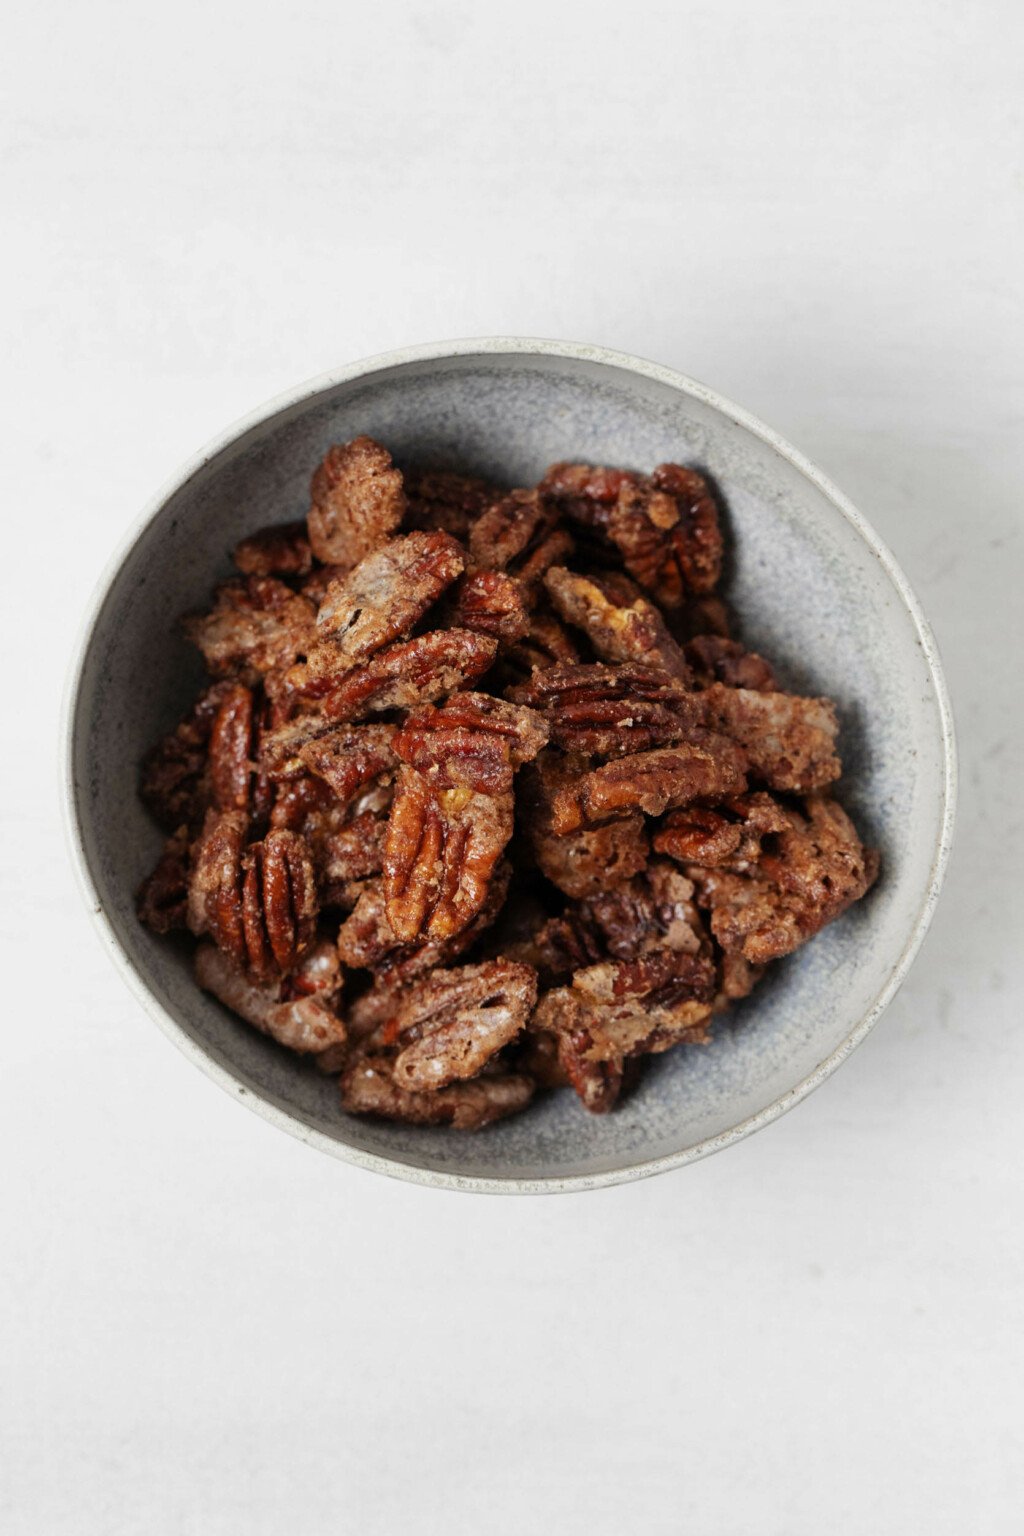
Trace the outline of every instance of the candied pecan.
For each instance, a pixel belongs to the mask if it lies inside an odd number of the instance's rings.
[[[522,588],[516,579],[501,571],[481,570],[467,573],[455,589],[450,618],[455,625],[475,632],[492,636],[503,644],[515,644],[523,640],[530,628],[530,616],[524,602]]]
[[[313,643],[315,614],[313,604],[273,577],[253,576],[223,584],[216,590],[216,605],[209,614],[188,617],[185,622],[186,634],[203,654],[208,670],[216,677],[232,676],[252,685],[271,669],[290,667]]]
[[[213,723],[209,744],[209,767],[214,806],[219,810],[249,809],[253,757],[254,697],[251,689],[242,684],[233,684],[225,692]]]
[[[210,736],[220,705],[231,685],[221,682],[213,685],[202,694],[188,715],[144,756],[141,768],[139,790],[142,799],[159,824],[168,832],[175,832],[182,823],[194,828],[200,824],[209,801],[209,786],[207,780],[207,759]]]
[[[696,471],[672,464],[660,465],[650,477],[619,470],[600,469],[578,464],[556,464],[549,469],[540,487],[541,493],[561,505],[570,517],[597,531],[619,550],[629,574],[665,608],[678,609],[688,595],[712,592],[720,576],[723,549],[717,509],[706,482]]]
[[[433,939],[407,944],[399,940],[388,919],[382,883],[372,879],[365,882],[349,915],[338,933],[338,952],[345,965],[355,969],[365,968],[377,971],[380,984],[392,987],[404,984],[440,965],[447,965],[465,952],[492,923],[503,905],[511,874],[511,867],[503,860],[494,871],[483,907],[465,928],[444,940]]]
[[[447,470],[406,471],[404,480],[407,499],[406,524],[412,528],[439,529],[464,539],[472,523],[491,502],[501,499],[502,491],[480,479]]]
[[[452,970],[435,970],[407,992],[384,1032],[384,1043],[398,1048],[393,1070],[394,1083],[406,1090],[437,1090],[458,1079],[474,1078],[488,1061],[519,1034],[535,1005],[537,993],[536,974],[530,966],[502,960],[493,960]]]
[[[349,567],[336,564],[322,564],[316,566],[300,585],[300,591],[318,610],[325,598],[332,582],[341,579],[348,573]]]
[[[314,867],[321,905],[353,906],[359,897],[355,886],[381,871],[385,822],[378,810],[360,809],[336,797],[322,780],[309,776],[288,782],[278,796],[270,818],[271,826],[302,832]]]
[[[552,565],[562,562],[573,552],[573,541],[568,531],[559,526],[560,512],[538,489],[513,491],[492,505],[477,519],[469,534],[469,550],[474,564],[485,569],[505,571],[519,579],[527,603],[531,605],[544,572]]]
[[[342,1106],[350,1113],[365,1114],[416,1125],[448,1125],[457,1130],[475,1130],[525,1109],[535,1089],[532,1080],[523,1074],[494,1075],[456,1083],[435,1091],[414,1092],[398,1087],[393,1078],[393,1063],[385,1056],[363,1056],[341,1078]]]
[[[717,969],[718,983],[713,1005],[713,1013],[718,1014],[726,1011],[733,1002],[743,999],[750,994],[764,974],[765,967],[752,965],[740,953],[719,951]]]
[[[385,648],[365,663],[348,670],[337,683],[322,679],[307,684],[304,690],[310,697],[318,697],[321,721],[348,721],[370,713],[393,709],[410,709],[437,699],[468,682],[476,681],[491,665],[497,652],[497,641],[461,628],[427,633]]]
[[[551,1032],[528,1027],[517,1044],[514,1054],[516,1068],[530,1077],[539,1088],[554,1089],[570,1086],[570,1080],[559,1058],[559,1039]]]
[[[529,679],[534,672],[556,666],[573,664],[579,661],[579,653],[568,633],[556,617],[539,607],[529,614],[529,626],[525,635],[520,641],[507,645],[504,651],[502,671],[505,679],[511,684]]]
[[[778,692],[778,682],[771,664],[758,653],[749,651],[737,641],[713,634],[702,634],[688,641],[684,648],[685,657],[692,670],[694,684],[700,688],[706,688],[717,682],[733,687],[762,692]]]
[[[773,834],[772,847],[763,849],[761,859],[748,876],[690,865],[686,871],[695,882],[698,902],[709,911],[711,932],[726,953],[738,953],[753,965],[763,964],[793,951],[865,894],[877,875],[878,855],[862,846],[850,819],[836,802],[815,794],[804,801],[804,814],[792,809],[786,811],[787,830]]]
[[[694,896],[694,884],[678,868],[664,860],[652,860],[644,871],[627,884],[588,898],[581,905],[575,921],[585,923],[592,935],[598,935],[602,950],[615,960],[633,960],[653,951],[670,950],[692,953],[707,952],[709,947]]]
[[[727,737],[696,729],[687,741],[676,746],[638,753],[584,772],[576,783],[563,786],[552,799],[552,829],[557,835],[575,831],[578,827],[617,818],[637,809],[652,817],[695,800],[717,799],[742,792],[746,785],[744,753]]]
[[[397,767],[397,760],[392,746],[395,728],[389,725],[356,725],[342,724],[331,728],[328,732],[302,745],[296,754],[301,762],[328,785],[340,801],[347,802],[359,790],[371,782],[391,777]]]
[[[154,932],[162,934],[187,927],[188,875],[188,857],[189,839],[187,826],[182,826],[164,845],[161,855],[154,869],[141,886],[136,897],[136,910],[140,920]]]
[[[654,834],[652,841],[656,851],[668,854],[682,863],[694,863],[709,867],[723,867],[740,872],[746,871],[760,856],[762,838],[767,834],[785,830],[788,825],[786,811],[767,793],[758,792],[724,801],[715,808],[694,805],[670,814]]]
[[[640,872],[647,862],[649,848],[643,816],[638,811],[591,829],[583,827],[561,836],[554,833],[552,826],[553,799],[558,790],[573,783],[586,768],[586,760],[544,751],[524,772],[522,781],[523,829],[540,871],[569,897],[584,897],[619,884]]]
[[[509,689],[511,699],[540,711],[549,723],[552,743],[567,752],[608,755],[636,752],[681,740],[703,721],[704,708],[695,696],[661,668],[632,663],[610,665],[602,663],[552,667],[534,674],[530,681]]]
[[[242,860],[249,819],[244,811],[217,812],[211,809],[207,813],[202,832],[192,848],[187,911],[188,926],[196,936],[209,932],[218,946],[240,966],[246,963],[246,946],[242,915]]]
[[[286,997],[281,981],[259,983],[252,980],[229,957],[212,944],[204,943],[197,948],[195,965],[198,984],[247,1022],[288,1048],[299,1053],[318,1055],[330,1050],[338,1067],[338,1048],[344,1048],[347,1037],[344,1024],[332,1007],[331,994],[334,989],[328,986],[314,987],[304,994]],[[319,946],[310,954],[309,962],[321,958],[319,952],[332,946]],[[324,954],[323,961],[329,968],[330,958]]]
[[[699,699],[706,727],[729,736],[743,749],[749,761],[751,778],[762,782],[774,790],[803,793],[826,786],[841,774],[841,764],[835,748],[838,726],[834,704],[828,699],[732,688],[717,683],[693,696]]]
[[[511,788],[513,771],[536,756],[548,739],[546,722],[533,710],[478,692],[454,692],[442,707],[427,706],[409,715],[393,740],[393,750],[400,759],[426,776],[434,786],[464,786],[481,793],[503,792]]]
[[[615,582],[595,576],[579,575],[562,567],[551,567],[544,576],[544,584],[560,617],[584,631],[598,656],[608,662],[637,662],[662,669],[685,684],[689,679],[689,668],[680,647],[670,634],[658,609],[644,598],[631,583]]]
[[[447,939],[465,927],[485,904],[490,878],[513,830],[514,809],[511,788],[495,795],[477,792],[462,784],[449,788],[436,788],[417,769],[404,765],[399,776],[385,842],[384,881],[388,918],[395,933],[405,943],[422,938]]]
[[[621,1090],[624,1072],[624,1061],[618,1057],[603,1061],[588,1060],[581,1048],[585,1043],[585,1037],[578,1031],[560,1033],[556,1038],[558,1063],[568,1083],[576,1093],[585,1109],[594,1114],[608,1113],[616,1106]]]
[[[348,443],[332,447],[314,474],[311,487],[312,504],[307,519],[311,547],[318,560],[351,569],[388,536],[401,522],[406,504],[401,474],[393,465],[389,452],[368,436],[360,436]]]
[[[262,841],[251,845],[243,856],[242,917],[249,968],[256,977],[262,979],[291,970],[314,937],[318,905],[314,870],[304,838],[300,834],[282,829],[272,829]]]
[[[415,532],[395,537],[363,558],[348,574],[330,583],[316,618],[317,639],[307,658],[310,677],[337,677],[393,641],[408,634],[431,605],[464,569],[465,555],[458,543],[445,532]]]
[[[233,556],[235,565],[246,575],[259,576],[285,575],[306,576],[312,569],[312,553],[304,521],[266,527],[243,539],[235,548]]]

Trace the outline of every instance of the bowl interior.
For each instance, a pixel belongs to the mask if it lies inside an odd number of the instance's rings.
[[[78,835],[98,898],[119,947],[184,1044],[233,1087],[314,1142],[359,1157],[389,1159],[408,1175],[496,1181],[606,1180],[652,1160],[704,1149],[785,1096],[838,1051],[887,986],[928,899],[948,790],[940,701],[916,623],[880,557],[834,501],[771,442],[672,379],[589,357],[498,352],[405,360],[335,383],[273,413],[206,460],[167,498],[135,542],[110,586],[87,644],[72,713],[72,771]],[[133,893],[153,862],[161,840],[136,797],[137,764],[144,749],[179,717],[201,684],[201,667],[176,626],[177,615],[206,605],[213,582],[227,575],[233,542],[257,526],[304,515],[311,471],[329,445],[364,432],[384,441],[401,464],[452,464],[511,485],[533,482],[552,460],[572,458],[647,468],[670,458],[698,465],[715,479],[726,508],[731,555],[728,588],[749,642],[772,658],[791,687],[830,695],[839,703],[845,771],[840,794],[863,833],[882,850],[882,879],[871,895],[787,962],[716,1028],[712,1047],[684,1047],[651,1061],[638,1091],[609,1117],[588,1116],[569,1092],[550,1096],[521,1117],[475,1136],[379,1124],[342,1115],[335,1084],[262,1037],[197,989],[185,951],[155,938],[134,919]]]

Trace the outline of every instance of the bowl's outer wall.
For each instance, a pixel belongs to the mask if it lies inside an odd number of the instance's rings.
[[[912,615],[882,560],[827,494],[771,443],[670,381],[583,357],[498,354],[416,359],[329,387],[270,416],[216,454],[175,490],[132,546],[101,606],[83,657],[71,721],[73,793],[82,852],[106,918],[135,975],[189,1040],[245,1092],[290,1117],[289,1129],[359,1159],[388,1158],[409,1176],[517,1182],[606,1181],[661,1158],[678,1158],[725,1137],[788,1095],[839,1049],[885,991],[930,900],[949,801],[949,741],[941,694]],[[229,553],[235,541],[255,527],[304,515],[311,471],[329,445],[366,432],[387,444],[400,464],[453,464],[508,484],[532,483],[552,460],[569,458],[648,468],[666,459],[693,463],[713,476],[726,502],[731,563],[728,588],[749,642],[772,658],[791,687],[832,696],[839,704],[845,769],[841,797],[882,855],[882,878],[872,895],[776,971],[750,1001],[716,1024],[713,1048],[684,1047],[652,1061],[639,1090],[610,1117],[587,1116],[570,1093],[552,1096],[523,1116],[472,1138],[343,1117],[335,1085],[238,1021],[195,987],[186,952],[153,937],[134,918],[133,893],[153,862],[161,840],[136,798],[137,764],[145,748],[178,719],[201,683],[201,668],[176,623],[177,615],[207,606],[213,580],[230,574]]]

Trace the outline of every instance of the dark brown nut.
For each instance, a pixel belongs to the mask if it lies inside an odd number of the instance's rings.
[[[434,1092],[410,1092],[399,1087],[393,1080],[393,1065],[386,1056],[364,1056],[345,1072],[341,1080],[342,1106],[350,1113],[365,1114],[416,1125],[448,1125],[457,1130],[474,1131],[524,1109],[533,1097],[533,1080],[522,1074],[493,1075],[456,1083]]]
[[[568,633],[556,617],[539,606],[529,616],[529,626],[523,640],[505,646],[502,663],[502,680],[510,685],[529,680],[533,672],[555,666],[572,665],[579,661],[579,652]]]
[[[616,756],[643,751],[688,737],[694,727],[703,723],[700,699],[659,668],[632,663],[613,666],[604,663],[553,667],[534,674],[530,681],[508,690],[511,698],[542,713],[550,728],[552,743],[567,752]]]
[[[305,576],[312,571],[312,554],[304,521],[265,527],[242,540],[235,548],[233,558],[236,565],[245,575],[260,576],[286,575],[291,576]]]
[[[481,479],[445,470],[423,470],[405,472],[405,490],[407,498],[406,525],[413,528],[443,530],[462,540],[466,537],[472,524],[488,505],[500,499],[503,492]]]
[[[731,687],[761,692],[778,692],[778,682],[771,664],[758,653],[748,651],[738,642],[718,635],[706,634],[694,638],[685,645],[685,657],[692,671],[695,686],[706,689],[717,681]]]
[[[393,776],[398,764],[392,745],[396,728],[389,725],[354,725],[342,724],[300,747],[297,755],[304,765],[327,784],[339,801],[346,803],[368,784]]]
[[[314,939],[318,905],[315,873],[305,840],[297,833],[275,828],[259,843],[249,846],[243,857],[242,916],[249,970],[260,980],[291,971]]]
[[[397,528],[405,512],[406,500],[400,472],[394,468],[389,452],[369,437],[360,436],[348,443],[331,447],[313,476],[311,488],[312,503],[307,520],[312,551],[319,560],[352,569]]]
[[[556,609],[563,619],[584,631],[598,657],[607,662],[634,662],[662,669],[685,684],[689,681],[689,668],[682,650],[670,634],[661,613],[631,583],[579,575],[562,567],[553,567],[545,573],[544,584]]]
[[[760,858],[762,839],[769,834],[785,830],[789,824],[785,810],[767,793],[757,792],[722,802],[715,808],[695,806],[671,813],[654,834],[652,841],[656,851],[668,854],[680,862],[745,872]]]
[[[535,1025],[568,1037],[575,1051],[586,1061],[621,1064],[627,1057],[661,1052],[683,1042],[704,1043],[715,991],[715,969],[710,957],[665,948],[629,961],[606,961],[575,973],[571,987],[556,989],[543,997],[535,1013]]]
[[[198,984],[247,1022],[282,1045],[298,1053],[318,1055],[331,1050],[339,1067],[338,1053],[346,1044],[345,1026],[334,1010],[328,990],[323,988],[310,993],[284,998],[281,982],[261,983],[252,980],[229,957],[212,944],[204,943],[197,948],[195,964]]]
[[[144,757],[140,775],[140,795],[147,807],[166,832],[175,832],[183,823],[194,829],[199,827],[210,801],[207,765],[209,740],[220,705],[230,687],[228,683],[217,683],[203,693],[191,711],[174,730],[160,740]]]
[[[495,960],[451,970],[436,970],[408,990],[384,1033],[384,1043],[397,1049],[392,1078],[400,1088],[413,1091],[442,1089],[453,1081],[476,1077],[488,1061],[520,1034],[536,1003],[537,979],[532,967],[507,961]]]
[[[679,868],[665,860],[652,860],[645,870],[626,885],[590,897],[581,903],[574,920],[578,924],[584,924],[599,946],[600,958],[610,957],[616,960],[635,960],[651,953],[669,950],[694,954],[710,954],[710,946],[694,896],[694,885]]]
[[[838,726],[835,708],[831,700],[730,688],[717,683],[695,695],[704,707],[704,725],[731,737],[747,754],[751,778],[779,791],[803,793],[827,786],[841,774],[841,763],[835,749]]]
[[[716,594],[688,600],[683,608],[673,615],[674,632],[680,641],[688,641],[696,637],[711,636],[728,639],[732,636],[733,624],[728,605]]]
[[[601,534],[618,549],[630,575],[666,609],[679,609],[688,595],[711,593],[720,576],[723,548],[717,510],[707,484],[696,471],[672,464],[660,465],[650,477],[584,465],[558,464],[551,467],[539,487],[544,496],[562,507],[567,515]]]
[[[189,928],[196,935],[209,933],[219,948],[239,967],[246,965],[246,946],[242,915],[242,859],[248,828],[248,817],[244,811],[220,812],[209,810],[201,833],[191,850],[187,919]]]
[[[308,655],[310,677],[340,678],[341,674],[393,641],[409,634],[419,619],[465,568],[465,554],[457,542],[444,532],[414,532],[394,538],[366,556],[351,572],[329,584],[316,619],[317,642]]]
[[[310,602],[273,577],[250,577],[224,584],[217,589],[215,608],[207,615],[189,617],[185,622],[185,632],[201,651],[209,671],[216,677],[235,677],[251,686],[272,669],[291,667],[313,642],[315,610]]]
[[[529,1026],[518,1042],[513,1054],[516,1068],[531,1078],[538,1088],[549,1090],[570,1086],[570,1079],[559,1058],[559,1039],[549,1031],[536,1030]]]
[[[466,927],[486,903],[490,880],[513,830],[514,810],[512,789],[496,794],[479,793],[463,785],[436,789],[417,769],[404,765],[399,776],[386,835],[384,859],[384,885],[389,923],[403,944],[427,939],[445,940]]]
[[[482,570],[465,574],[455,590],[450,619],[454,625],[492,637],[504,645],[513,645],[523,640],[530,629],[530,617],[519,581],[501,571]]]
[[[189,839],[187,827],[183,826],[166,842],[157,864],[138,891],[136,898],[136,910],[140,920],[156,933],[163,934],[187,927],[188,875],[188,859]]]
[[[338,905],[349,908],[358,898],[352,887],[381,872],[385,821],[381,809],[359,809],[361,801],[353,803],[340,801],[322,780],[306,776],[289,782],[282,787],[270,817],[271,826],[299,832],[303,835],[314,867],[321,906]]]
[[[674,747],[639,753],[609,763],[584,773],[577,782],[558,789],[552,800],[552,829],[556,835],[573,832],[580,827],[618,818],[637,809],[655,817],[670,808],[686,805],[695,800],[715,800],[740,793],[746,787],[745,754],[728,738],[711,732],[693,731],[689,740]]]
[[[358,719],[371,713],[394,709],[412,709],[435,700],[484,675],[497,654],[497,642],[490,637],[459,629],[431,632],[388,647],[367,661],[347,671],[336,685],[330,679],[302,680],[300,685],[307,696],[319,700],[319,716],[324,723]]]
[[[877,876],[878,854],[863,847],[849,818],[836,802],[815,794],[804,801],[804,814],[787,808],[787,830],[774,834],[772,852],[765,851],[749,876],[691,865],[686,872],[695,881],[697,901],[708,910],[711,932],[726,954],[738,954],[753,965],[761,965],[793,951],[865,894]]]
[[[433,787],[467,787],[482,794],[503,793],[511,789],[514,770],[536,757],[547,741],[548,727],[534,710],[481,693],[457,692],[441,707],[428,706],[411,713],[392,741],[395,755],[425,776]]]
[[[538,490],[513,491],[489,507],[475,522],[469,534],[469,551],[475,565],[487,569],[504,571],[518,579],[528,606],[535,600],[544,573],[550,566],[561,563],[573,552],[573,541],[567,530],[559,526],[561,511]]]
[[[559,836],[553,832],[553,800],[559,790],[574,783],[589,765],[586,760],[547,751],[525,770],[521,783],[522,827],[539,868],[567,897],[580,898],[598,893],[632,878],[645,867],[650,851],[643,817],[638,811],[595,828],[584,828]]]
[[[432,940],[403,944],[394,932],[388,919],[383,887],[379,879],[366,880],[338,936],[338,952],[345,965],[354,969],[370,969],[377,972],[381,986],[403,985],[439,966],[446,966],[458,958],[489,928],[503,906],[511,874],[511,867],[503,860],[492,874],[485,904],[470,923],[459,932],[443,940]]]
[[[210,778],[214,805],[217,810],[249,810],[254,749],[254,698],[252,690],[241,683],[229,686],[222,700],[213,724],[209,745]]]
[[[607,957],[602,935],[582,908],[570,906],[560,915],[542,920],[529,936],[503,944],[500,952],[509,958],[531,965],[547,987],[571,978],[573,972],[599,962]]]
[[[608,1113],[615,1107],[620,1094],[624,1073],[624,1061],[618,1057],[605,1061],[589,1060],[583,1053],[588,1041],[585,1031],[562,1033],[556,1037],[558,1064],[568,1083],[574,1090],[587,1111],[594,1114]]]

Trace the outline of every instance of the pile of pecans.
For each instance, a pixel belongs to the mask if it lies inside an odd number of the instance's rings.
[[[716,500],[697,471],[668,463],[650,474],[557,463],[535,488],[506,491],[449,471],[402,475],[382,445],[364,436],[331,449],[315,473],[307,521],[258,531],[234,550],[239,576],[218,588],[211,612],[185,620],[214,680],[190,713],[143,761],[141,794],[170,837],[138,900],[139,917],[159,934],[186,928],[200,940],[195,959],[198,983],[253,1026],[339,1076],[344,1109],[407,1122],[475,1129],[525,1108],[536,1090],[571,1084],[588,1111],[609,1111],[643,1055],[708,1038],[711,1017],[750,992],[767,963],[791,952],[867,891],[878,864],[828,790],[840,774],[833,705],[782,691],[769,662],[734,639],[718,587],[723,549]]]

